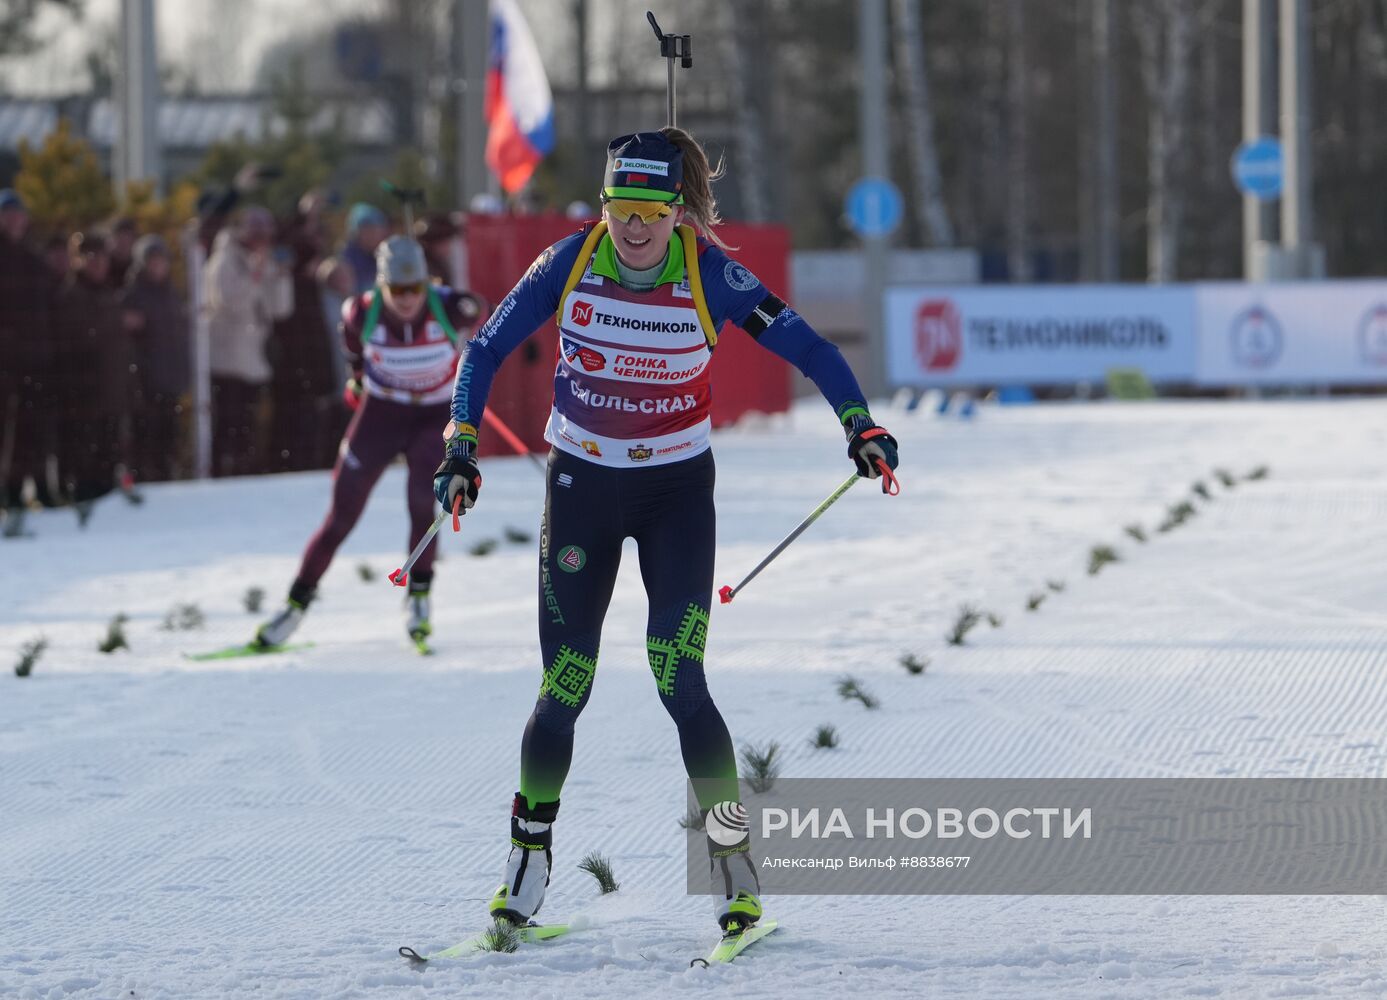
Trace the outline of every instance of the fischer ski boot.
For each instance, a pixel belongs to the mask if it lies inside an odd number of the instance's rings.
[[[430,593],[431,580],[419,580],[411,579],[408,585],[407,606],[408,612],[406,625],[407,631],[411,639],[421,652],[427,651],[427,640],[432,632],[430,617],[431,608]]]
[[[305,587],[296,582],[291,587],[286,604],[275,616],[258,629],[252,645],[262,648],[276,647],[285,644],[296,630],[315,595],[315,588]]]
[[[745,829],[745,811],[738,803],[721,803],[709,811],[705,829],[709,834],[707,841],[710,860],[710,892],[713,898],[716,919],[724,932],[748,928],[763,916],[758,875],[750,851],[750,839],[748,831],[736,843],[729,845],[723,842]],[[735,804],[738,816],[722,822],[722,807]]]
[[[526,925],[541,908],[549,881],[552,864],[552,824],[557,815],[560,802],[538,803],[531,807],[518,791],[515,796],[511,821],[511,848],[506,865],[503,884],[496,890],[489,904],[489,913],[495,919],[503,919],[517,925]]]

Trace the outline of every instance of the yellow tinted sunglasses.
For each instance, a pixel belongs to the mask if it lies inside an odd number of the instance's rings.
[[[603,203],[604,207],[614,220],[620,223],[629,223],[633,217],[639,217],[647,224],[652,224],[672,214],[673,207],[671,203],[634,199],[605,199]]]

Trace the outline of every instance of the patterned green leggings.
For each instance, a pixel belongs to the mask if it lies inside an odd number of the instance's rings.
[[[617,574],[624,538],[631,537],[638,543],[640,569],[649,601],[646,651],[660,699],[678,727],[684,764],[703,808],[738,796],[735,756],[727,726],[708,692],[703,665],[713,581],[715,518],[713,502],[714,466],[711,452],[672,465],[627,469],[608,468],[556,451],[551,453],[540,553],[539,628],[544,670],[540,693],[523,738],[520,792],[531,804],[557,801],[571,763],[575,723],[588,699],[595,676],[601,630]]]

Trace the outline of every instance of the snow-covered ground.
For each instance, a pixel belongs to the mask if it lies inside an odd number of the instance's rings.
[[[385,581],[405,543],[401,469],[388,472],[299,634],[311,650],[247,661],[192,663],[180,655],[245,640],[258,619],[241,608],[244,591],[260,585],[277,604],[327,500],[325,473],[147,488],[143,506],[106,500],[84,532],[67,511],[31,518],[36,537],[0,543],[0,996],[102,998],[475,996],[605,998],[704,993],[742,997],[1349,996],[1386,994],[1384,903],[1377,897],[780,897],[767,900],[783,927],[729,968],[688,969],[716,936],[707,900],[684,895],[683,782],[676,739],[645,665],[643,596],[632,552],[622,571],[556,834],[556,877],[544,916],[590,920],[589,930],[548,944],[413,972],[394,952],[401,943],[432,950],[475,932],[504,858],[521,731],[539,684],[533,545],[504,540],[507,527],[536,533],[542,484],[527,461],[489,460],[481,504],[446,546],[435,589],[438,655],[420,659],[405,646],[399,594]],[[880,411],[902,444],[904,494],[892,500],[859,485],[730,606],[715,608],[707,661],[713,690],[737,740],[783,744],[786,776],[957,777],[1382,776],[1387,608],[1387,402],[1092,404],[984,410],[973,424]],[[721,582],[733,583],[850,471],[831,418],[821,404],[718,437]],[[975,601],[1005,619],[952,649],[942,637],[962,601]],[[1151,529],[1201,479],[1214,494],[1191,522],[1164,536]],[[623,888],[604,899],[574,864],[593,848],[609,854]],[[835,681],[850,672],[884,703],[874,712],[837,699]],[[42,635],[52,642],[28,680],[9,675],[21,644]],[[113,615],[127,613],[130,650],[104,656],[95,649]],[[201,631],[163,631],[165,614],[189,602],[207,617]],[[1100,542],[1115,545],[1123,561],[1087,577],[1088,550]],[[1223,466],[1240,476],[1265,463],[1271,476],[1225,490],[1210,473]],[[820,722],[838,726],[841,748],[816,752],[806,742]],[[1031,614],[1024,601],[1050,579],[1068,584]],[[932,660],[925,674],[911,677],[897,663],[905,652]],[[1145,546],[1122,534],[1134,522],[1153,533]],[[485,537],[500,543],[485,557],[467,551]]]

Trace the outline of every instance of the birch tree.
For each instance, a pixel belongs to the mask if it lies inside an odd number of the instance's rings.
[[[770,74],[765,71],[765,61],[771,57],[771,46],[766,45],[765,6],[761,2],[734,7],[728,4],[727,15],[733,22],[724,33],[731,48],[728,64],[731,69],[731,88],[738,163],[736,172],[743,204],[743,216],[748,222],[768,222],[772,212],[767,180],[770,164],[770,144],[765,141],[769,118],[765,111],[769,104],[767,90]]]
[[[1094,90],[1094,214],[1095,260],[1094,276],[1098,281],[1111,282],[1119,279],[1119,223],[1116,107],[1116,75],[1113,64],[1115,7],[1112,0],[1092,0],[1092,39]]]
[[[903,91],[907,124],[906,139],[915,198],[911,199],[919,228],[933,246],[948,247],[955,243],[954,229],[944,197],[935,139],[935,125],[930,99],[919,0],[894,0],[896,59]]]
[[[1007,0],[1007,74],[1006,95],[1007,143],[1007,201],[1006,234],[1008,272],[1012,281],[1025,282],[1031,279],[1029,227],[1029,127],[1027,101],[1027,55],[1025,41],[1025,0]]]
[[[1177,278],[1177,253],[1186,194],[1177,170],[1187,142],[1190,68],[1195,25],[1203,0],[1150,0],[1130,7],[1136,25],[1143,83],[1148,105],[1147,200],[1147,279],[1154,283],[1170,282]]]

